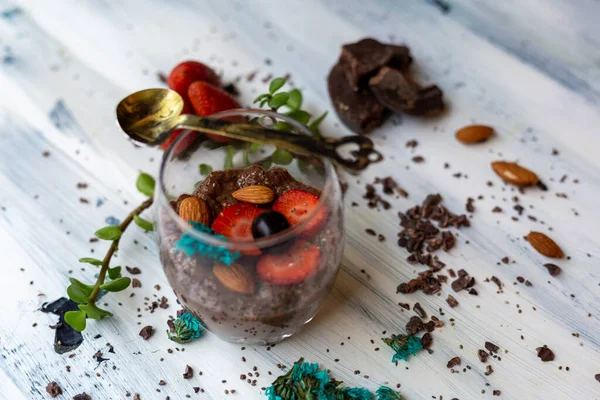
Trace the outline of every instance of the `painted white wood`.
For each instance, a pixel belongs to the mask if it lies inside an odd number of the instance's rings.
[[[499,388],[506,399],[599,399],[600,385],[593,376],[600,372],[600,285],[597,200],[600,196],[599,153],[600,46],[595,18],[600,6],[597,1],[472,2],[457,0],[446,16],[429,1],[379,1],[366,8],[364,1],[140,1],[0,1],[0,207],[0,251],[6,278],[0,280],[1,317],[0,332],[0,393],[13,400],[7,380],[27,399],[46,398],[45,383],[56,379],[70,397],[85,390],[95,399],[122,399],[127,391],[141,393],[142,399],[225,398],[224,389],[236,389],[235,398],[262,398],[261,391],[278,374],[277,363],[289,365],[301,356],[320,363],[347,384],[375,389],[386,381],[394,388],[398,382],[406,399],[437,398],[483,399]],[[56,318],[36,311],[42,303],[63,295],[69,276],[91,279],[95,268],[77,264],[78,257],[105,252],[105,245],[87,243],[92,234],[110,215],[121,219],[141,197],[132,185],[139,169],[156,174],[160,152],[131,147],[114,127],[114,105],[130,91],[159,85],[156,72],[166,72],[181,59],[200,59],[224,73],[226,81],[258,69],[254,82],[240,81],[244,104],[265,88],[262,77],[290,73],[295,84],[303,88],[307,105],[315,111],[331,109],[324,80],[342,44],[367,35],[409,43],[422,77],[443,87],[452,109],[445,117],[430,121],[404,117],[401,127],[389,124],[372,135],[386,156],[385,162],[350,180],[346,203],[359,202],[360,208],[346,208],[347,244],[342,271],[324,308],[301,334],[272,348],[245,348],[223,342],[209,334],[178,352],[163,333],[167,316],[176,312],[176,304],[162,272],[152,236],[133,229],[122,240],[119,262],[142,267],[143,289],[105,297],[115,317],[90,325],[74,358],[54,354],[50,329]],[[396,295],[396,284],[411,278],[420,268],[405,263],[406,252],[394,243],[399,224],[395,212],[368,210],[363,204],[364,183],[392,174],[411,195],[408,199],[391,200],[395,208],[407,208],[434,191],[442,194],[449,209],[462,212],[467,197],[482,194],[470,229],[461,230],[458,247],[440,258],[451,268],[465,268],[477,279],[478,297],[454,293],[446,286],[442,296]],[[447,325],[434,333],[434,354],[422,354],[396,367],[389,362],[392,353],[379,340],[382,331],[399,332],[413,312],[402,312],[397,302],[418,302]],[[521,216],[519,223],[512,222],[511,188],[503,186],[488,167],[497,158],[518,160],[545,178],[550,192],[527,191],[520,200],[544,225]],[[558,278],[550,278],[541,264],[548,262],[521,239],[532,229],[548,232],[572,258],[560,263],[564,273]],[[475,148],[460,146],[453,137],[454,130],[472,121],[493,125],[499,133],[491,142]],[[475,353],[487,339],[510,351],[492,364],[496,372],[488,377]],[[145,296],[169,296],[171,308],[136,318]],[[456,354],[473,369],[452,375],[444,364]],[[543,364],[535,355],[535,348],[545,343],[556,352],[556,361]],[[255,388],[238,379],[256,364],[261,375]],[[158,333],[148,342],[138,337],[139,322],[156,326]],[[331,112],[324,129],[331,134],[347,134]],[[368,227],[388,237],[384,244],[363,235]],[[501,295],[485,277],[498,276],[506,285]],[[196,376],[188,382],[181,377],[186,363],[195,368]],[[91,356],[101,349],[110,360],[98,366]],[[451,292],[461,304],[449,310],[444,299]],[[420,143],[413,155],[404,142],[415,137]],[[512,285],[519,274],[532,282],[534,286]],[[409,160],[416,153],[427,160],[418,166]],[[516,264],[496,265],[507,254]],[[77,182],[88,182],[88,190],[76,190]],[[501,214],[490,213],[495,204],[506,210]],[[193,395],[192,386],[200,386],[207,392]],[[456,172],[467,173],[468,179],[451,177]],[[569,199],[556,198],[555,192],[566,192]],[[80,204],[79,197],[87,197],[91,204]],[[108,341],[117,353],[106,353]],[[560,156],[551,156],[553,147],[560,149]],[[557,182],[567,173],[567,183]]]

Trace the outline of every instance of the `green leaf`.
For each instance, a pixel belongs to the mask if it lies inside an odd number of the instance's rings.
[[[287,105],[290,109],[295,110],[299,110],[302,104],[302,94],[299,89],[294,89],[289,92],[289,99],[288,97]]]
[[[279,130],[293,130],[294,128],[291,124],[281,121],[277,121],[274,125],[273,123],[272,129]]]
[[[268,102],[269,107],[274,108],[272,109],[277,109],[287,103],[289,96],[290,95],[286,92],[282,92],[274,95]]]
[[[272,160],[269,159],[264,162],[262,166],[264,170],[268,170],[271,166],[272,164]]]
[[[283,78],[279,77],[281,78],[276,78],[272,80],[269,86],[269,93],[272,94],[273,94],[281,88],[286,82],[286,78]]]
[[[134,215],[134,222],[141,228],[147,231],[153,231],[154,227],[153,223],[137,215]]]
[[[213,150],[224,146],[224,144],[222,143],[213,142],[212,140],[208,140],[204,142],[204,147],[208,149]]]
[[[107,226],[105,227],[100,229],[95,232],[95,236],[103,240],[116,240],[120,238],[122,234],[122,232],[119,226]]]
[[[88,293],[83,290],[79,287],[75,285],[72,284],[67,287],[67,294],[69,298],[70,299],[75,302],[80,303],[84,303],[88,301],[89,295],[91,291]]]
[[[108,275],[111,280],[114,280],[120,277],[122,268],[119,266],[112,268],[108,268]]]
[[[211,173],[213,170],[212,166],[203,163],[199,165],[199,170],[201,175],[205,176]]]
[[[264,99],[266,99],[270,97],[270,94],[261,94],[254,99],[253,103],[256,103]]]
[[[94,286],[88,285],[74,278],[70,278],[69,280],[71,284],[78,287],[88,295],[91,294],[94,288]]]
[[[100,308],[95,305],[81,304],[79,304],[78,307],[81,311],[87,314],[87,316],[91,318],[96,320],[100,320],[104,318],[112,315],[113,314],[109,312]]]
[[[226,146],[226,154],[224,164],[224,169],[232,169],[233,167],[233,159],[235,152],[234,153],[234,148],[231,146]]]
[[[254,153],[258,151],[264,147],[264,144],[262,143],[252,143],[248,148],[248,152],[250,153]]]
[[[130,285],[131,279],[128,277],[123,277],[112,280],[100,286],[101,289],[104,290],[111,292],[116,292],[121,291],[125,289]]]
[[[308,128],[313,132],[315,136],[320,137],[322,136],[319,129],[319,126],[323,120],[324,120],[328,113],[327,111],[320,116],[315,120],[308,125]]]
[[[307,173],[312,165],[306,161],[301,159],[297,159],[297,162],[298,168],[301,172],[306,173]]]
[[[101,266],[103,263],[103,261],[93,258],[85,257],[79,259],[79,262],[84,263],[88,263],[97,266]]]
[[[272,161],[276,164],[283,165],[287,165],[289,164],[293,161],[293,157],[294,158],[292,154],[286,150],[281,149],[277,149],[272,155]]]
[[[305,125],[307,124],[310,118],[310,114],[308,112],[301,110],[294,110],[286,114],[287,115],[302,124]]]
[[[136,186],[139,191],[147,196],[152,196],[154,191],[155,185],[155,179],[151,176],[145,173],[140,173],[136,183]]]
[[[244,166],[248,166],[250,165],[249,154],[248,149],[245,149],[243,152],[243,162]]]
[[[264,99],[260,102],[260,106],[261,108],[264,107],[265,104],[268,103],[269,99],[270,101],[270,98],[266,98]]]
[[[86,326],[86,313],[82,311],[67,311],[64,316],[64,320],[74,329],[79,332],[85,330]]]

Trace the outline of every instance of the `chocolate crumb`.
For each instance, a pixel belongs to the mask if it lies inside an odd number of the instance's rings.
[[[422,345],[424,349],[426,349],[430,348],[433,338],[432,340],[432,335],[428,332],[424,334],[421,339],[421,345]]]
[[[132,288],[140,288],[142,287],[141,282],[139,279],[135,278],[134,277],[131,281]]]
[[[423,156],[418,155],[413,157],[412,156],[412,161],[416,163],[423,163],[425,160]]]
[[[92,397],[86,393],[84,391],[83,393],[77,394],[73,397],[73,400],[92,400]]]
[[[140,335],[144,340],[148,340],[149,338],[153,336],[154,332],[154,328],[150,325],[143,327],[139,333],[139,337]]]
[[[555,357],[553,351],[549,349],[545,344],[543,347],[539,347],[536,349],[537,353],[537,356],[544,362],[554,361]]]
[[[136,275],[141,273],[141,270],[137,267],[131,267],[127,266],[125,267],[128,272],[133,275]]]
[[[501,259],[501,260],[504,264],[508,264],[510,260],[509,261],[509,257],[506,256]]]
[[[491,375],[494,372],[492,367],[491,365],[487,365],[486,368],[486,372],[484,374],[487,376]]]
[[[546,267],[548,271],[551,276],[556,276],[560,274],[561,272],[561,268],[554,264],[550,263],[543,264],[545,265],[543,266]]]
[[[447,362],[447,368],[451,368],[457,365],[459,365],[461,364],[461,360],[460,357],[457,356],[451,359]]]
[[[488,353],[482,349],[479,349],[477,354],[480,361],[483,363],[487,362],[488,357]]]
[[[162,83],[165,84],[167,83],[167,80],[168,78],[166,74],[162,72],[158,72],[157,75],[158,80]]]
[[[600,381],[600,374],[596,374],[595,377],[595,378],[599,383]]]
[[[50,397],[54,398],[62,394],[62,390],[58,383],[54,381],[52,381],[47,384],[46,388],[46,392],[50,395]]]
[[[162,386],[166,385],[166,381],[161,379],[158,384],[161,386]]]
[[[499,396],[501,395],[501,391],[499,390],[493,390],[493,392],[492,392],[494,396]]]
[[[419,317],[415,316],[412,316],[406,326],[405,328],[408,335],[413,335],[424,329],[424,326],[422,321]]]
[[[376,234],[376,232],[372,229],[368,228],[366,229],[365,230],[365,231],[368,235],[373,236],[377,235]]]
[[[457,307],[459,303],[458,302],[453,296],[449,294],[446,300],[446,301],[451,308]]]
[[[188,365],[186,365],[185,370],[183,374],[183,378],[186,379],[191,379],[193,376],[193,369]]]
[[[413,309],[417,315],[421,318],[426,318],[426,313],[420,304],[421,303],[416,302],[413,307]]]
[[[418,141],[413,139],[408,141],[407,141],[405,145],[408,148],[416,148],[418,145]]]
[[[471,212],[471,213],[475,211],[475,206],[474,208],[473,202],[476,201],[472,198],[470,196],[467,200],[465,207],[467,212]]]
[[[498,346],[493,343],[486,341],[484,345],[485,348],[489,351],[493,353],[495,353],[499,350],[499,346]]]
[[[494,213],[501,213],[503,211],[501,207],[497,206],[493,208],[492,211]]]

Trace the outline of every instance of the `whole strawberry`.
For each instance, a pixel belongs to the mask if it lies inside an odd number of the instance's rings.
[[[191,84],[188,90],[188,96],[196,114],[200,116],[208,116],[220,112],[241,107],[237,100],[222,90],[210,84],[200,81],[198,81]],[[231,142],[232,139],[217,135],[207,134],[210,139],[216,142],[221,143]]]
[[[221,83],[219,76],[209,67],[199,62],[193,61],[186,61],[175,66],[168,76],[167,83],[168,87],[181,95],[186,101],[189,87],[193,82],[200,81],[207,82],[220,88]]]

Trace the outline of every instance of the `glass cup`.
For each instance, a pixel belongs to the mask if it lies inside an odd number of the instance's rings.
[[[334,168],[329,160],[286,153],[267,145],[261,147],[243,142],[217,143],[196,132],[183,132],[164,154],[155,198],[157,227],[161,261],[169,282],[182,305],[203,322],[204,326],[222,339],[238,343],[259,344],[272,344],[289,337],[313,318],[331,290],[340,265],[344,244],[342,191]],[[237,203],[228,192],[245,186],[262,184],[271,187],[277,196],[293,188],[305,189],[320,195],[317,205],[303,221],[282,232],[255,240],[233,241],[217,236],[203,227],[181,218],[177,211],[182,201],[200,187],[203,192],[196,194],[209,205],[212,222],[224,206]],[[299,134],[312,135],[308,128],[287,116],[270,111],[239,109],[215,114],[213,118],[232,120],[244,120],[274,128],[283,127]],[[296,247],[309,252],[313,267],[302,277],[291,282],[276,281],[263,273],[265,267],[276,276],[278,264],[272,261],[289,254]],[[186,252],[182,242],[191,242],[205,252]],[[215,172],[203,183],[207,173],[211,168]],[[269,210],[271,204],[258,206]]]

